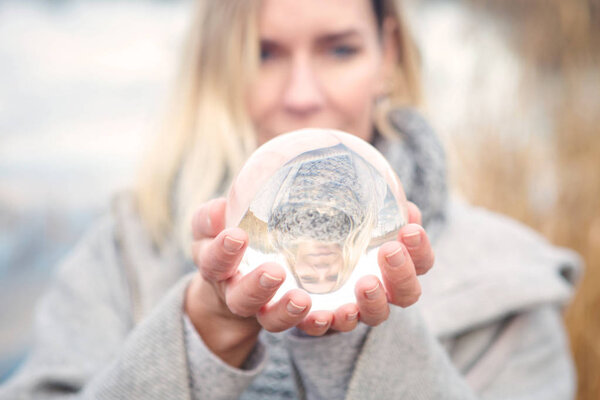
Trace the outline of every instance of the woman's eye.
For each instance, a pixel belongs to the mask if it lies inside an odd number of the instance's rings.
[[[356,47],[347,45],[339,45],[331,48],[330,53],[334,56],[338,58],[347,58],[357,53],[358,49]]]
[[[277,48],[274,44],[267,41],[261,41],[260,46],[260,58],[261,62],[265,62],[274,59],[277,55]]]
[[[269,60],[273,58],[274,54],[272,50],[264,48],[261,48],[260,55],[261,62],[264,62]]]
[[[304,276],[300,276],[300,280],[304,283],[306,284],[310,284],[317,283],[318,281],[318,277],[310,275],[302,275]]]

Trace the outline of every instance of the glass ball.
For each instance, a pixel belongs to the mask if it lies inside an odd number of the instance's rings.
[[[248,233],[249,243],[238,269],[243,275],[266,262],[278,262],[286,271],[286,279],[271,301],[276,301],[290,289],[300,288],[311,294],[312,310],[334,310],[343,304],[355,302],[354,286],[360,277],[371,274],[382,278],[377,261],[377,251],[384,242],[396,240],[398,231],[407,221],[406,197],[398,178],[383,156],[372,145],[357,137],[341,131],[321,129],[303,129],[278,136],[259,147],[249,158],[233,182],[228,195],[226,218],[226,227],[239,226]]]

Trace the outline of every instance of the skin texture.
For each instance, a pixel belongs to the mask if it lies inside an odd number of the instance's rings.
[[[274,304],[266,306],[286,276],[282,266],[272,263],[263,264],[244,277],[236,270],[248,242],[247,234],[239,228],[224,229],[226,200],[221,197],[200,207],[193,221],[194,242],[193,246],[194,258],[200,273],[195,276],[186,294],[186,312],[209,348],[231,366],[240,366],[252,349],[262,328],[275,332],[297,326],[311,335],[324,335],[330,328],[339,331],[349,331],[355,328],[358,321],[374,326],[386,320],[389,314],[389,303],[404,307],[414,304],[422,293],[417,275],[426,273],[433,265],[434,257],[428,238],[422,227],[418,207],[408,202],[409,223],[400,230],[397,241],[388,242],[380,248],[378,258],[383,277],[383,283],[374,276],[365,276],[358,281],[355,288],[357,304],[348,304],[338,308],[335,312],[321,311],[309,313],[311,301],[307,293],[299,289],[291,290]]]
[[[384,92],[386,72],[392,68],[396,54],[390,28],[384,30],[383,41],[379,37],[374,14],[369,0],[339,0],[323,1],[265,0],[259,22],[262,64],[257,78],[250,87],[248,101],[250,115],[257,128],[259,145],[283,132],[309,127],[333,128],[351,133],[367,141],[372,137],[373,100]]]
[[[226,199],[215,199],[199,207],[192,224],[194,238],[193,255],[199,272],[193,279],[186,293],[185,310],[205,343],[215,354],[232,366],[238,367],[245,361],[255,344],[261,328],[275,333],[296,326],[311,335],[318,336],[331,331],[350,331],[361,321],[374,327],[387,319],[391,304],[406,307],[418,301],[421,291],[417,275],[426,273],[433,265],[434,256],[426,234],[421,225],[420,211],[413,203],[408,204],[408,224],[401,229],[396,241],[386,243],[379,250],[378,259],[383,278],[382,283],[376,276],[364,276],[355,285],[357,304],[346,304],[334,312],[324,311],[310,312],[311,300],[307,293],[299,289],[291,290],[274,304],[267,304],[285,278],[284,268],[274,263],[263,264],[244,277],[236,270],[248,243],[247,234],[240,228],[225,228]],[[385,31],[382,40],[378,39],[375,19],[369,0],[332,0],[325,2],[317,0],[265,0],[261,12],[259,25],[263,55],[263,60],[257,80],[250,87],[248,98],[249,110],[261,143],[283,132],[311,126],[344,130],[369,141],[372,134],[372,107],[375,97],[380,94],[386,71],[394,54]]]

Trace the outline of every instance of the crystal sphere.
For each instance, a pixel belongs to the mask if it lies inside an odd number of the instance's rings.
[[[321,129],[303,129],[278,136],[259,147],[249,158],[233,182],[228,194],[226,216],[226,227],[239,226],[248,233],[249,243],[238,270],[244,274],[268,261],[275,261],[286,269],[286,279],[271,301],[276,301],[289,289],[300,288],[311,294],[312,310],[334,310],[343,304],[355,302],[354,285],[360,277],[370,274],[382,277],[377,261],[377,251],[383,243],[396,239],[398,231],[407,221],[406,197],[398,178],[383,156],[370,144],[355,136],[341,131]]]

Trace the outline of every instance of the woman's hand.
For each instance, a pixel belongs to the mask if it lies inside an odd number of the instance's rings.
[[[310,309],[311,299],[307,293],[299,289],[289,291],[278,301],[273,304],[268,304],[287,275],[282,267],[274,263],[265,263],[243,277],[237,269],[248,243],[247,234],[240,228],[224,229],[226,199],[216,199],[200,207],[192,222],[194,241],[192,250],[195,263],[199,270],[187,291],[185,301],[185,309],[193,324],[207,346],[216,354],[230,365],[239,366],[243,363],[254,346],[261,327],[273,332],[282,331],[297,325],[305,319]]]
[[[421,225],[421,214],[418,208],[414,203],[408,202],[408,209],[409,223],[400,229],[397,241],[388,242],[381,246],[378,253],[378,262],[382,273],[383,285],[376,276],[365,276],[358,281],[355,288],[355,293],[360,313],[360,320],[368,325],[375,326],[386,320],[389,314],[389,303],[406,308],[418,300],[421,294],[421,287],[416,275],[424,275],[434,264],[434,254],[427,235]]]
[[[248,242],[247,234],[239,228],[224,229],[225,219],[225,199],[216,199],[200,207],[193,220],[193,256],[200,273],[193,279],[186,295],[185,304],[186,311],[207,346],[223,360],[234,366],[241,365],[254,346],[261,328],[274,332],[281,331],[296,326],[311,335],[322,335],[330,329],[341,331],[349,331],[355,328],[359,320],[373,327],[386,320],[389,314],[389,303],[405,307],[415,303],[420,295],[420,286],[416,276],[427,272],[433,264],[433,254],[426,234],[420,226],[420,212],[414,204],[409,203],[409,224],[401,229],[397,241],[384,244],[379,251],[378,258],[383,278],[383,285],[376,276],[365,276],[358,281],[355,288],[357,304],[347,304],[334,311],[316,311],[309,314],[311,299],[307,293],[299,289],[290,290],[277,302],[268,304],[286,277],[284,269],[276,263],[265,263],[243,277],[237,270]]]
[[[416,275],[423,275],[432,268],[434,261],[434,254],[427,235],[421,225],[421,214],[417,206],[413,202],[408,202],[408,219],[409,223],[400,229],[397,241],[388,242],[381,246],[378,253],[378,262],[382,273],[383,283],[374,275],[365,276],[358,280],[355,287],[355,294],[358,304],[347,304],[337,309],[335,313],[327,312],[319,312],[318,319],[327,320],[326,327],[339,331],[349,331],[355,328],[359,321],[371,326],[375,326],[383,322],[388,318],[390,310],[389,304],[405,307],[412,305],[418,300],[421,294],[421,287]],[[312,312],[298,327],[313,335],[319,335],[326,332],[321,329],[315,329],[314,322],[317,317]]]

